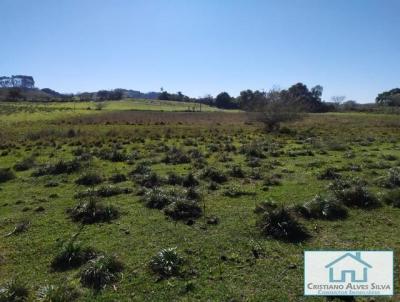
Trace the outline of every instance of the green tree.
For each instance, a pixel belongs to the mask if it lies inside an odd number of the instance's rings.
[[[226,92],[221,92],[223,93],[218,94],[215,101],[215,105],[219,108],[228,109],[232,109],[237,108],[237,104],[231,96]]]

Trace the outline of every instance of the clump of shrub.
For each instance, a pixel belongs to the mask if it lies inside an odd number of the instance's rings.
[[[75,182],[76,184],[80,185],[91,186],[99,184],[103,181],[103,179],[101,175],[95,172],[89,172],[80,176]]]
[[[329,185],[334,194],[337,200],[341,202],[345,205],[350,207],[369,208],[375,208],[380,206],[380,202],[376,196],[368,190],[363,182],[359,180],[344,180],[338,179]]]
[[[109,179],[113,184],[118,183],[123,182],[127,180],[127,176],[126,178],[125,174],[120,173],[116,173],[112,175],[111,176]]]
[[[306,218],[326,219],[330,220],[341,219],[347,217],[348,213],[347,208],[345,207],[339,202],[331,198],[325,198],[317,194],[311,201],[305,203],[297,208],[300,214]]]
[[[0,168],[0,183],[2,183],[6,182],[15,178],[15,175],[13,171],[9,168]]]
[[[101,197],[109,197],[118,195],[123,194],[127,194],[132,193],[132,189],[128,188],[122,188],[110,185],[105,185],[107,186],[103,186],[93,189],[91,188],[85,191],[80,192],[75,195],[75,198],[79,198],[94,197],[94,196]]]
[[[197,179],[193,174],[194,173],[188,173],[188,174],[184,176],[182,180],[182,184],[183,186],[188,188],[189,187],[194,187],[198,185],[199,185],[199,181]]]
[[[165,182],[163,178],[161,178],[158,174],[154,172],[152,172],[145,174],[141,175],[137,174],[134,179],[135,182],[140,185],[147,188],[150,188],[162,185]]]
[[[9,281],[0,287],[0,302],[19,302],[26,301],[28,300],[29,292],[27,285],[19,279],[17,278]]]
[[[245,173],[242,168],[238,165],[233,165],[235,166],[232,166],[229,172],[229,175],[236,178],[243,178],[245,177]]]
[[[262,144],[258,142],[253,142],[248,144],[242,145],[242,146],[239,151],[247,157],[250,158],[265,158],[265,156]]]
[[[90,247],[85,247],[80,243],[73,240],[69,240],[69,241],[63,244],[57,254],[53,259],[51,263],[51,268],[56,271],[61,271],[69,269],[78,267],[87,262],[87,261],[96,257],[96,253],[94,249]]]
[[[190,163],[191,160],[192,159],[181,150],[174,147],[167,151],[165,157],[164,156],[163,162],[169,164],[181,164]]]
[[[383,201],[387,204],[394,206],[392,207],[400,208],[400,189],[394,189],[396,190],[392,190],[383,195]]]
[[[78,171],[81,167],[81,165],[79,161],[75,159],[76,160],[67,161],[61,160],[57,162],[54,164],[50,164],[39,168],[35,171],[34,171],[32,175],[34,176],[53,175],[64,174],[69,174]]]
[[[110,205],[106,206],[101,203],[94,198],[91,198],[87,201],[81,201],[78,205],[73,208],[68,210],[69,215],[73,221],[80,222],[84,224],[90,224],[98,222],[108,222],[115,219],[119,217],[119,211],[115,207]]]
[[[398,167],[394,167],[389,169],[386,176],[381,179],[381,182],[383,186],[387,188],[391,188],[400,187],[400,168]]]
[[[167,176],[167,180],[166,183],[170,185],[181,185],[183,181],[183,177],[180,175],[174,172],[169,172]]]
[[[266,186],[277,186],[281,184],[281,175],[277,174],[270,174],[272,175],[267,175],[263,180],[263,185]]]
[[[300,242],[305,240],[310,237],[309,233],[307,231],[304,226],[300,224],[294,216],[288,209],[281,207],[277,207],[277,208],[265,211],[260,214],[257,221],[257,225],[265,236],[269,236],[275,239],[290,242]]]
[[[149,190],[145,192],[144,196],[142,198],[142,202],[144,202],[145,206],[149,208],[156,209],[162,209],[168,205],[172,203],[178,198],[181,198],[176,190],[167,190],[162,188],[156,187],[154,188]]]
[[[143,175],[148,174],[151,172],[151,169],[148,163],[146,162],[139,162],[135,167],[129,174],[130,176],[135,177],[139,175]]]
[[[303,156],[314,156],[314,152],[311,150],[290,150],[287,152],[288,156],[292,157]]]
[[[246,195],[255,195],[255,192],[252,192],[245,190],[239,186],[237,185],[233,185],[231,186],[230,186],[224,190],[223,195],[225,196],[235,198],[233,197],[238,197]]]
[[[202,171],[201,176],[203,179],[207,179],[217,183],[223,183],[227,181],[227,176],[223,172],[212,167],[207,167]]]
[[[183,199],[179,198],[164,208],[164,213],[168,216],[174,220],[180,220],[196,218],[200,217],[202,214],[202,210],[197,201],[193,200]]]
[[[102,159],[104,160],[108,160],[114,162],[123,162],[127,160],[128,158],[128,156],[123,152],[115,148],[111,150],[109,149],[102,149],[98,152],[97,156]]]
[[[17,171],[25,171],[30,169],[34,167],[35,165],[35,158],[31,156],[30,156],[18,162],[14,165],[14,170]]]
[[[119,274],[124,268],[123,264],[114,256],[106,256],[102,255],[94,259],[89,260],[87,264],[83,267],[80,273],[80,281],[83,286],[97,290],[101,290],[107,285],[111,283],[116,282],[119,278]]]
[[[156,273],[163,278],[167,278],[172,276],[176,276],[180,274],[181,267],[183,263],[183,259],[179,255],[176,250],[176,248],[167,248],[163,249],[151,258],[149,265],[150,269],[155,273]]]
[[[37,295],[38,300],[42,302],[71,302],[75,301],[79,298],[80,294],[80,292],[74,287],[67,284],[61,284],[56,286],[52,285],[47,285],[40,288],[39,289]]]
[[[340,173],[338,173],[339,171],[339,169],[334,167],[328,167],[322,171],[317,177],[318,179],[323,180],[332,180],[337,179],[341,177]]]
[[[267,200],[262,202],[261,202],[257,204],[254,210],[254,213],[259,214],[261,214],[265,212],[274,210],[278,208],[278,204],[275,201],[271,200]]]

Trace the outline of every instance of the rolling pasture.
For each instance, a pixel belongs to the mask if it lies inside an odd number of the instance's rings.
[[[311,114],[300,120],[284,124],[279,132],[267,133],[254,116],[243,112],[222,112],[203,105],[202,112],[184,112],[192,105],[155,101],[108,102],[103,110],[95,110],[94,103],[39,103],[0,103],[0,289],[0,298],[16,288],[31,301],[326,301],[326,297],[303,297],[303,250],[323,249],[400,250],[400,120],[398,115],[347,113]],[[377,298],[372,301],[398,301],[390,298]],[[400,272],[395,264],[395,277]],[[397,276],[395,293],[399,290]],[[368,297],[356,301],[370,301]]]

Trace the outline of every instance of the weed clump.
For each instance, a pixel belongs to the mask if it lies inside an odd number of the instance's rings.
[[[181,164],[190,163],[191,160],[192,159],[181,150],[174,147],[167,151],[167,152],[163,160],[164,163],[168,164],[172,164],[176,165],[177,164]]]
[[[2,183],[6,182],[15,178],[15,175],[13,171],[9,168],[0,168],[0,183]]]
[[[239,186],[237,185],[232,185],[225,189],[225,190],[222,195],[233,198],[242,196],[247,195],[255,195],[255,192],[252,192],[245,190]]]
[[[387,204],[394,206],[392,207],[400,208],[400,189],[396,189],[386,193],[383,197],[383,201]]]
[[[305,203],[297,208],[299,213],[306,218],[326,219],[331,220],[341,219],[347,217],[348,213],[347,209],[339,202],[333,199],[325,198],[317,194],[311,201]]]
[[[112,176],[108,179],[113,183],[115,184],[118,183],[123,182],[127,180],[127,176],[126,178],[125,174],[119,173],[118,173],[111,175]]]
[[[192,200],[182,199],[177,199],[177,200],[168,205],[164,210],[164,213],[168,216],[174,220],[182,220],[201,217],[202,211],[202,210],[197,201]]]
[[[109,197],[118,195],[123,194],[127,194],[132,193],[132,189],[128,188],[122,188],[110,185],[105,185],[107,186],[103,186],[96,188],[89,188],[89,189],[85,191],[79,192],[75,194],[75,198],[98,197]]]
[[[35,171],[34,171],[32,175],[37,177],[39,176],[48,175],[69,174],[78,171],[81,167],[81,165],[79,161],[75,159],[76,160],[67,161],[61,160],[54,164],[50,164],[39,168]]]
[[[105,286],[118,280],[119,274],[123,269],[123,264],[114,256],[106,256],[102,255],[98,257],[89,261],[82,269],[80,273],[80,281],[83,286],[97,290],[102,290]]]
[[[12,280],[8,282],[1,286],[0,287],[0,302],[17,302],[28,301],[29,291],[26,284],[19,279],[12,279]]]
[[[243,178],[245,177],[245,173],[242,168],[238,165],[233,165],[235,166],[232,166],[229,172],[229,175],[236,178]]]
[[[114,207],[110,205],[106,206],[100,202],[93,198],[92,198],[87,201],[81,201],[78,205],[73,208],[68,210],[69,215],[72,219],[72,220],[76,222],[80,222],[84,224],[90,224],[98,222],[108,222],[115,219],[119,217],[119,211]]]
[[[183,263],[183,259],[177,254],[176,248],[166,248],[168,249],[163,249],[151,258],[149,265],[151,270],[155,273],[159,274],[159,276],[163,278],[167,278],[172,276],[176,276],[180,274],[181,266]]]
[[[288,209],[281,207],[274,209],[263,212],[260,216],[257,221],[257,225],[260,229],[263,234],[279,240],[290,242],[294,243],[303,241],[310,237],[307,231],[296,219],[290,212]]]
[[[67,285],[68,284],[61,284],[57,286],[51,285],[47,285],[40,288],[39,289],[37,293],[37,297],[39,301],[44,302],[71,302],[75,301],[80,297],[80,293],[75,287]]]
[[[351,207],[355,207],[369,209],[379,207],[380,203],[378,199],[374,194],[369,191],[361,181],[357,180],[341,180],[339,179],[330,184],[330,187],[334,194],[337,200],[341,202],[345,205]]]
[[[93,248],[89,247],[85,247],[80,243],[73,241],[75,240],[70,240],[62,245],[61,248],[57,254],[53,259],[51,263],[51,268],[56,271],[63,271],[69,269],[78,267],[87,262],[87,261],[96,257],[96,253]]]
[[[212,167],[208,167],[203,170],[201,176],[203,179],[207,179],[216,183],[223,183],[227,181],[227,176],[221,171],[217,170],[217,169]]]
[[[102,176],[97,173],[93,172],[89,172],[80,176],[75,182],[76,184],[80,185],[91,186],[95,185],[100,184],[103,180]]]
[[[382,185],[387,188],[391,188],[400,187],[400,169],[399,167],[396,167],[389,169],[386,176],[382,179]]]
[[[156,209],[163,209],[163,208],[177,200],[177,199],[182,198],[181,194],[176,190],[167,190],[162,188],[156,187],[145,192],[144,196],[142,198],[142,202],[144,202],[145,206],[149,208]]]
[[[17,171],[25,171],[30,169],[34,167],[35,165],[35,161],[34,157],[30,156],[32,157],[28,157],[18,162],[14,165],[14,170]]]
[[[338,172],[339,169],[338,169],[334,167],[328,167],[322,171],[317,177],[318,179],[323,180],[332,180],[340,178],[341,176]]]

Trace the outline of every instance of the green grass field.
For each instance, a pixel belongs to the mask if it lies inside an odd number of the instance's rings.
[[[205,105],[200,106],[199,104],[169,101],[147,100],[128,99],[120,101],[111,101],[101,102],[105,106],[101,111],[96,109],[97,102],[39,102],[35,103],[23,102],[1,102],[0,111],[2,122],[36,121],[52,120],[62,118],[66,118],[75,116],[114,111],[164,111],[168,112],[173,111],[201,111],[206,112],[221,111],[219,109]]]
[[[400,217],[400,119],[397,115],[351,114],[312,114],[299,121],[285,124],[278,133],[266,133],[261,125],[243,112],[213,112],[214,108],[203,106],[203,112],[166,112],[187,110],[187,104],[152,101],[109,102],[102,111],[95,111],[92,103],[0,104],[0,190],[0,286],[12,280],[19,280],[29,291],[29,299],[35,302],[45,286],[67,286],[76,291],[78,301],[327,301],[322,297],[303,297],[303,251],[319,249],[382,250],[395,250],[395,292],[399,292],[398,261]],[[82,272],[87,266],[86,260],[69,268],[57,269],[51,266],[64,243],[78,242],[97,251],[97,255],[116,255],[124,268],[99,290],[90,289],[82,280]],[[257,224],[260,215],[254,212],[257,205],[268,199],[285,208],[310,236],[304,240],[292,242],[263,233]],[[339,201],[347,211],[347,217],[327,219],[321,216],[307,217],[296,209],[318,195],[328,198],[336,196],[331,184],[340,180],[350,187],[349,197]],[[160,275],[148,263],[163,248],[175,248],[182,260],[176,273]],[[89,201],[102,204],[109,210],[102,218],[91,212],[90,223],[73,216],[74,210],[85,211],[84,204]],[[357,301],[399,301],[400,296],[390,298],[358,298]],[[154,200],[167,203],[162,206],[149,208]],[[193,207],[177,211],[175,206],[180,203]],[[375,207],[360,203],[364,199],[378,203]],[[389,193],[398,197],[388,203]],[[117,210],[119,215],[110,215],[111,209]],[[147,113],[151,110],[164,112]]]

